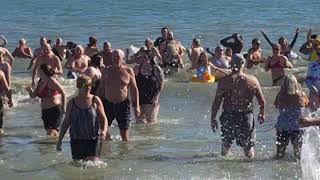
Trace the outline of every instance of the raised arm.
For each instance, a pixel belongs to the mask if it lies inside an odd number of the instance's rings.
[[[272,48],[273,44],[269,38],[267,36],[263,30],[261,30],[261,32],[263,36],[267,41]]]
[[[68,103],[65,116],[61,125],[59,136],[59,138],[57,142],[56,149],[59,151],[61,151],[62,141],[64,137],[65,134],[70,126],[70,114],[72,106],[72,98]]]
[[[292,50],[295,44],[298,37],[299,32],[299,28],[297,28],[296,31],[295,35],[292,41],[289,46],[290,48],[290,50]]]
[[[230,37],[227,37],[221,40],[220,42],[224,47],[228,47],[233,48],[234,46],[234,42],[229,42],[230,39],[233,39],[234,41],[234,37],[232,36],[228,36]]]

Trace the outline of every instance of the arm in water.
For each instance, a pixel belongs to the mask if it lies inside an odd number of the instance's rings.
[[[56,149],[59,151],[61,151],[62,141],[64,137],[65,134],[70,126],[70,114],[72,106],[72,99],[70,99],[70,101],[68,103],[66,112],[65,116],[61,125],[61,129],[59,134],[59,138],[57,142]]]
[[[219,81],[218,84],[216,92],[215,100],[214,98],[213,102],[212,107],[211,122],[211,126],[214,133],[216,129],[218,129],[216,118],[218,112],[220,108],[223,98],[223,91],[221,85],[222,87],[221,81]]]

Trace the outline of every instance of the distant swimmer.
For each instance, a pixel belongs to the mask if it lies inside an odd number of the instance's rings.
[[[99,54],[100,50],[98,48],[98,39],[94,36],[90,36],[89,39],[89,44],[87,44],[87,46],[84,51],[84,55],[85,54],[90,57],[94,55],[95,54]]]
[[[13,106],[12,95],[12,91],[11,87],[6,80],[5,74],[0,70],[0,91],[1,93],[5,93],[8,98],[8,103],[9,107],[11,107]],[[4,105],[2,101],[2,98],[0,98],[0,136],[3,135],[4,135],[3,124],[4,107]]]
[[[162,57],[162,67],[164,71],[165,74],[172,74],[178,72],[179,68],[183,68],[184,64],[183,63],[182,57],[183,51],[182,47],[180,43],[174,39],[173,32],[169,31],[168,34],[166,41],[162,42],[160,46],[160,53]]]
[[[305,83],[307,86],[309,90],[310,109],[311,112],[317,111],[319,109],[320,105],[320,51],[318,54],[318,58],[315,62],[311,63],[308,67],[307,74],[305,81]]]
[[[144,43],[145,45],[144,47],[140,48],[141,49],[130,58],[132,59],[127,61],[128,64],[133,63],[141,64],[142,61],[145,60],[146,56],[145,58],[146,55],[148,59],[154,59],[152,60],[156,61],[156,57],[161,64],[162,64],[162,56],[160,54],[159,50],[153,46],[153,41],[149,38],[147,38]]]
[[[18,47],[16,47],[12,54],[13,57],[16,58],[14,57],[23,58],[27,58],[32,59],[33,55],[31,48],[28,46],[26,40],[23,38],[19,40],[19,44]]]
[[[160,49],[160,45],[164,42],[166,41],[168,35],[169,29],[167,27],[163,27],[161,30],[161,37],[159,37],[156,39],[154,43],[154,47],[158,48],[159,49]]]
[[[99,53],[101,57],[102,55],[103,59],[103,63],[105,66],[109,66],[112,65],[112,47],[110,42],[106,41],[105,41],[103,45],[103,50]]]
[[[308,60],[313,61],[317,61],[318,57],[317,52],[320,52],[320,37],[316,34],[312,34],[312,29],[310,29],[307,34],[307,41],[300,47],[299,51],[305,55],[308,55]]]
[[[63,40],[62,38],[58,38],[57,40],[56,38],[56,42],[54,46],[53,45],[53,49],[55,49],[62,60],[64,60],[66,57],[66,45],[63,44]]]
[[[284,70],[285,68],[292,69],[293,67],[293,65],[291,64],[286,56],[280,54],[281,50],[281,46],[278,44],[274,44],[272,47],[272,51],[273,55],[270,57],[268,57],[265,63],[265,70],[267,71],[271,70],[272,80],[273,83],[271,84],[274,86],[280,86],[282,83],[282,81],[286,74]]]
[[[46,45],[43,45],[41,50],[42,50],[41,54],[35,59],[35,63],[34,67],[32,71],[32,84],[34,87],[35,83],[35,78],[38,72],[39,67],[43,64],[47,64],[53,69],[55,77],[57,77],[57,75],[62,75],[63,73],[63,71],[60,60],[56,55],[54,55],[49,44],[44,44]]]
[[[228,71],[228,70],[220,68],[216,66],[210,62],[206,53],[204,51],[200,53],[200,58],[199,56],[198,62],[196,67],[192,67],[187,70],[189,71],[193,69],[196,69],[197,73],[197,78],[200,80],[204,80],[205,78],[205,74],[213,75],[216,79],[219,79],[224,77],[231,73],[229,72]]]
[[[34,66],[35,63],[37,58],[42,55],[42,50],[43,52],[42,48],[49,43],[47,43],[47,38],[43,37],[40,37],[39,43],[40,41],[40,47],[35,49],[33,53],[33,56],[27,69],[29,70],[30,69]],[[51,50],[51,45],[50,48]]]
[[[214,54],[212,54],[212,56],[209,60],[212,64],[219,68],[223,69],[227,69],[231,67],[230,66],[229,62],[224,54],[223,47],[219,45],[215,48]]]
[[[255,157],[255,151],[254,147],[255,141],[255,130],[253,108],[253,97],[257,98],[260,109],[258,116],[258,121],[262,124],[265,118],[265,100],[258,80],[253,76],[246,74],[243,72],[245,61],[244,57],[240,54],[234,54],[231,61],[232,73],[224,78],[219,80],[215,98],[212,105],[211,125],[214,132],[218,127],[216,117],[220,108],[221,102],[222,104],[223,111],[220,117],[222,144],[222,148],[221,155],[228,155],[233,141],[235,138],[237,144],[244,148],[244,155],[251,159]]]
[[[261,63],[264,63],[265,60],[262,55],[261,42],[258,38],[256,38],[252,40],[252,48],[250,48],[247,54],[246,59],[246,68],[250,69],[251,68]]]
[[[89,61],[90,63],[90,58],[86,55],[84,54],[84,50],[82,46],[81,45],[77,45],[75,49],[75,55],[68,59],[65,65],[66,68],[69,69],[67,76],[68,79],[76,79],[78,75],[84,72],[88,67]]]
[[[279,43],[281,47],[281,51],[280,53],[290,59],[291,55],[291,52],[293,48],[298,37],[299,32],[299,28],[297,28],[295,32],[295,35],[293,39],[290,44],[289,44],[288,40],[284,37],[282,36],[278,39],[278,43]],[[270,39],[267,37],[266,33],[262,30],[261,32],[264,37],[272,48],[273,46],[274,42],[273,44]]]
[[[235,34],[232,34],[232,36],[227,37],[221,40],[220,43],[225,47],[230,48],[232,49],[232,53],[241,53],[242,50],[244,45],[243,40],[241,35],[237,33],[233,33]]]
[[[63,88],[56,78],[54,77],[55,73],[54,69],[50,65],[46,64],[41,64],[39,68],[39,75],[40,79],[35,89],[33,90],[32,86],[27,86],[26,88],[31,98],[39,97],[41,99],[42,119],[48,136],[58,136],[59,129],[62,115],[65,111],[66,107],[66,97],[65,92]]]
[[[277,139],[276,143],[277,149],[277,156],[276,154],[277,159],[281,159],[285,156],[286,148],[291,140],[294,152],[294,156],[297,160],[300,159],[301,149],[303,140],[302,139],[303,130],[299,124],[299,120],[302,116],[303,111],[303,107],[308,106],[309,102],[308,98],[302,89],[299,83],[294,75],[286,75],[282,84],[279,92],[276,97],[275,104],[276,108],[279,110],[279,114],[277,122],[275,126]]]
[[[84,74],[91,78],[92,82],[91,91],[90,93],[94,95],[96,95],[98,86],[99,86],[102,75],[102,72],[101,72],[104,68],[103,62],[103,58],[100,55],[96,54],[94,55],[93,55],[89,64],[89,66],[84,72]]]
[[[157,49],[152,46],[153,42],[148,38],[146,41],[146,45],[147,49],[143,48],[139,50],[139,57],[137,63],[138,63],[134,68],[135,76],[139,93],[139,99],[141,114],[136,121],[143,124],[145,119],[147,123],[155,123],[158,119],[158,115],[160,107],[160,101],[159,103],[160,94],[162,90],[164,81],[164,75],[160,66],[156,63],[155,58],[156,56],[155,52],[159,53]],[[150,48],[150,47],[154,48],[154,53]]]
[[[198,66],[198,62],[201,52],[205,51],[204,50],[201,46],[200,39],[194,39],[192,40],[191,51],[190,57],[191,65],[192,69],[193,67],[197,67]]]
[[[87,160],[94,161],[99,160],[100,156],[102,141],[106,140],[106,136],[108,127],[108,121],[104,112],[103,105],[99,97],[90,94],[92,82],[90,78],[86,76],[80,76],[77,80],[77,86],[78,92],[77,96],[69,100],[67,107],[66,114],[62,123],[58,141],[56,147],[58,151],[62,151],[62,141],[66,132],[69,128],[70,138],[70,142],[72,158],[74,160]]]
[[[102,74],[102,77],[100,85],[98,89],[98,96],[102,99],[109,126],[111,126],[114,119],[116,119],[120,130],[120,134],[123,141],[129,141],[129,131],[128,131],[131,119],[130,114],[131,114],[130,109],[130,101],[134,110],[135,117],[138,118],[140,114],[139,95],[135,77],[133,70],[129,67],[123,64],[124,58],[124,52],[119,49],[113,51],[112,56],[112,65],[106,68]],[[111,136],[108,133],[107,138]],[[130,94],[130,100],[129,99]]]

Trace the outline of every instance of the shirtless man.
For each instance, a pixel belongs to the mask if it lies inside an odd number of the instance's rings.
[[[56,41],[56,43],[53,47],[54,50],[55,48],[58,53],[61,59],[64,60],[66,57],[66,45],[63,44],[63,42],[62,38],[58,38]]]
[[[192,41],[192,45],[191,47],[192,49],[190,57],[191,64],[191,68],[198,67],[198,63],[201,52],[203,52],[203,49],[200,44],[200,39],[193,39]]]
[[[271,72],[273,84],[271,85],[276,86],[280,86],[282,83],[282,81],[286,74],[284,70],[286,68],[292,69],[293,67],[293,65],[291,64],[286,56],[280,54],[281,50],[281,46],[278,44],[274,44],[272,48],[273,55],[266,60],[265,65],[265,70],[268,71],[271,69]]]
[[[39,67],[43,64],[48,64],[54,71],[56,75],[60,75],[63,74],[63,71],[60,60],[59,59],[56,55],[54,55],[49,44],[46,44],[42,46],[42,51],[40,56],[36,56],[38,57],[35,60],[35,64],[32,73],[32,86],[36,85],[35,84],[35,77],[38,72]]]
[[[112,65],[106,68],[103,72],[100,85],[98,89],[98,96],[102,99],[108,121],[109,126],[111,125],[113,120],[116,118],[120,130],[120,134],[123,141],[128,141],[129,135],[128,130],[130,122],[130,109],[129,94],[130,94],[135,116],[138,118],[140,114],[139,99],[139,95],[134,72],[130,67],[123,65],[124,57],[124,52],[119,49],[113,51],[112,56]],[[107,134],[107,139],[110,138],[110,134]]]
[[[165,41],[166,41],[169,30],[167,27],[163,27],[161,30],[161,37],[159,37],[155,40],[154,45],[156,48],[160,49],[160,45]]]
[[[160,46],[160,55],[162,56],[162,60],[164,72],[166,74],[171,74],[177,72],[178,72],[179,67],[182,68],[184,66],[182,58],[183,50],[181,45],[178,41],[174,40],[173,32],[169,31],[168,34],[166,41],[162,42]]]
[[[86,55],[84,54],[84,50],[82,46],[81,45],[77,45],[75,50],[75,54],[73,57],[69,58],[65,65],[65,67],[69,69],[67,76],[70,79],[75,79],[77,75],[75,74],[80,73],[80,74],[83,73],[88,67],[88,65],[90,61],[90,58]]]
[[[260,47],[261,43],[261,41],[257,38],[256,38],[252,40],[252,48],[249,49],[246,59],[246,68],[250,69],[251,68],[254,66],[258,65],[260,63],[264,63],[264,59],[265,60],[262,56],[262,51]]]
[[[13,57],[16,58],[14,57],[23,58],[27,58],[32,59],[33,56],[31,48],[27,46],[26,40],[22,38],[22,39],[19,40],[19,46],[15,48],[15,49],[12,54]]]
[[[7,59],[11,67],[12,67],[12,66],[14,59],[10,52],[9,51],[9,50],[3,47],[0,47],[0,53],[1,51],[5,59]]]
[[[84,53],[88,56],[91,57],[95,54],[99,54],[100,50],[98,48],[98,39],[94,36],[90,36],[89,39],[89,44],[87,44],[87,48],[86,46]]]
[[[11,87],[6,80],[5,74],[0,70],[0,90],[1,92],[5,92],[8,98],[8,103],[9,107],[11,107],[13,106],[12,97],[12,92]],[[3,112],[4,110],[3,105],[2,98],[0,98],[0,135],[4,135],[3,124]]]
[[[241,53],[243,46],[244,42],[243,44],[242,36],[236,33],[235,33],[233,34],[232,35],[232,36],[227,37],[221,40],[220,42],[223,46],[229,48],[227,47],[231,48],[233,53]],[[234,40],[230,42],[229,40]]]
[[[221,155],[228,155],[232,142],[235,138],[237,144],[244,148],[244,155],[252,159],[255,157],[254,140],[255,135],[253,111],[253,96],[257,98],[260,109],[258,117],[258,121],[262,124],[265,118],[265,100],[258,80],[253,76],[246,74],[243,72],[245,61],[244,57],[240,54],[235,54],[231,61],[232,73],[224,78],[219,80],[215,98],[212,105],[211,125],[214,132],[218,128],[216,118],[218,112],[223,101],[223,111],[220,118],[222,142],[222,148]]]
[[[49,43],[47,43],[47,38],[43,37],[40,37],[40,47],[34,50],[33,56],[31,60],[28,68],[27,68],[28,70],[32,68],[32,67],[35,63],[37,58],[43,54],[41,54],[42,52],[42,48]]]
[[[112,63],[112,47],[110,42],[106,41],[105,43],[104,41],[103,47],[103,51],[100,52],[100,56],[104,57],[103,58],[103,63],[106,67],[111,65]]]

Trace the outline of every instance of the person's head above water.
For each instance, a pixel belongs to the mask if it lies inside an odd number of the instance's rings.
[[[203,66],[207,65],[208,63],[208,57],[206,53],[206,51],[205,53],[204,51],[200,53],[199,58],[198,65]]]
[[[153,42],[151,38],[147,38],[145,41],[145,45],[147,48],[151,48],[153,44]]]
[[[166,39],[167,37],[167,33],[168,35],[169,29],[167,27],[163,27],[161,30],[161,34],[163,39]]]
[[[46,44],[47,44],[47,38],[45,37],[40,37],[40,45],[42,46]]]
[[[94,67],[100,68],[102,65],[103,61],[103,57],[98,54],[94,54],[91,58],[90,65]]]
[[[58,46],[62,45],[63,41],[62,38],[57,38],[56,41],[56,45]]]
[[[280,92],[280,94],[285,95],[294,95],[299,93],[302,92],[302,89],[299,83],[294,75],[289,74],[285,76],[283,81],[281,85]]]
[[[236,72],[237,72],[243,69],[245,62],[245,58],[243,57],[244,56],[238,53],[237,53],[233,55],[231,59],[231,62],[230,62],[232,70]]]
[[[77,80],[76,86],[79,90],[79,92],[83,90],[84,91],[90,92],[92,83],[92,79],[88,76],[84,75],[82,75],[78,77]]]
[[[173,40],[174,36],[172,31],[169,31],[167,36],[167,40]]]
[[[120,66],[122,65],[124,57],[124,53],[121,49],[117,49],[113,51],[112,54],[112,61],[113,65]]]
[[[201,46],[201,42],[200,39],[194,38],[192,41],[192,45],[193,47],[197,47]]]
[[[281,51],[281,45],[277,43],[276,43],[272,45],[272,49],[273,55],[279,55]]]
[[[82,46],[81,45],[77,45],[75,49],[75,54],[78,56],[80,56],[84,54],[84,50]]]
[[[223,50],[224,50],[223,46],[217,45],[219,46],[216,46],[215,50],[215,54],[216,56],[221,57],[223,54]]]
[[[285,47],[289,45],[289,44],[288,40],[284,37],[280,37],[278,40],[278,43],[282,46],[280,47]]]
[[[19,40],[19,46],[21,47],[26,45],[26,40],[23,38]]]
[[[89,47],[96,46],[98,41],[98,39],[94,36],[90,36],[89,39],[89,44],[86,45]]]
[[[261,44],[261,42],[258,38],[254,38],[252,41],[252,47],[255,49],[259,49]]]
[[[112,51],[112,47],[110,42],[106,41],[105,41],[103,45],[103,49],[107,51]]]

